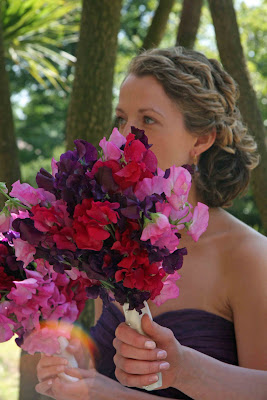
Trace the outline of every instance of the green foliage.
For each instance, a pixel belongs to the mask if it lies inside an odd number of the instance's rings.
[[[79,25],[76,17],[78,8],[80,10],[80,1],[74,0],[3,0],[1,12],[3,21],[4,41],[6,52],[6,57],[10,59],[16,65],[20,68],[25,69],[41,84],[46,87],[48,80],[54,87],[59,89],[60,85],[66,89],[68,88],[66,80],[59,72],[58,67],[63,68],[75,62],[75,57],[61,48],[68,43],[77,42],[78,38]]]

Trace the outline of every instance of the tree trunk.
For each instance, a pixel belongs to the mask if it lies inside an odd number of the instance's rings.
[[[181,15],[177,36],[176,42],[176,46],[182,46],[191,49],[193,49],[196,38],[197,32],[199,27],[201,14],[201,9],[203,4],[203,0],[184,0]]]
[[[168,20],[168,18],[174,4],[174,0],[160,0],[156,11],[155,12],[153,19],[143,43],[142,48],[146,50],[152,48],[158,47],[160,43],[165,31]]]
[[[73,141],[76,139],[84,139],[96,145],[103,136],[109,136],[111,127],[112,99],[113,76],[117,47],[117,39],[120,22],[120,13],[122,0],[104,0],[100,1],[90,0],[83,0],[83,6],[81,23],[80,38],[77,51],[77,60],[72,93],[68,111],[66,136],[68,149],[73,148]]]
[[[252,187],[255,201],[260,213],[263,226],[267,233],[267,210],[266,206],[267,190],[267,151],[265,141],[265,130],[258,105],[256,96],[251,83],[241,43],[236,16],[232,0],[209,0],[210,9],[216,34],[216,40],[222,63],[226,69],[232,76],[238,84],[240,92],[239,107],[244,120],[250,131],[257,141],[259,154],[260,152],[261,161],[258,167],[252,172]]]
[[[3,40],[2,23],[1,6],[0,8],[0,144],[0,181],[6,182],[9,189],[12,183],[20,178],[20,172],[17,145],[15,135],[13,118],[10,97],[9,81],[5,66],[4,45]],[[4,203],[4,199],[1,195],[0,200],[0,210]]]

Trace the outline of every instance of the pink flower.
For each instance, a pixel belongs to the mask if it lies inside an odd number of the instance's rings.
[[[35,354],[33,353],[39,352],[43,353],[47,355],[60,354],[60,347],[59,343],[58,338],[62,336],[69,339],[72,328],[72,326],[65,323],[53,321],[49,321],[43,324],[42,324],[41,328],[35,330],[29,334],[24,336],[24,341],[21,347],[30,354]]]
[[[140,182],[137,183],[134,193],[139,200],[142,201],[144,200],[146,196],[150,196],[153,194],[161,194],[164,190],[164,185],[165,179],[162,177],[158,176],[154,176],[151,178],[145,178]]]
[[[7,216],[3,213],[0,214],[0,232],[7,232],[8,230],[12,228],[12,223],[14,220],[18,218],[22,219],[29,218],[29,212],[27,211],[23,211],[20,210],[16,213],[11,213],[11,214]]]
[[[172,253],[176,249],[179,243],[179,238],[175,235],[176,229],[169,223],[169,219],[163,214],[157,213],[153,213],[155,214],[151,214],[152,218],[152,222],[146,222],[150,220],[146,220],[145,227],[143,231],[142,235],[140,239],[144,241],[150,239],[151,244],[156,246],[160,248],[167,247]]]
[[[13,331],[15,323],[4,315],[0,314],[0,343],[3,342],[8,341],[13,335]]]
[[[179,289],[176,283],[180,276],[176,270],[174,274],[170,274],[163,283],[163,287],[159,295],[154,298],[156,299],[152,300],[157,306],[161,306],[164,302],[170,299],[177,298],[179,294]]]
[[[8,232],[11,227],[12,222],[12,218],[11,215],[6,215],[3,213],[1,213],[0,216],[0,232]]]
[[[36,189],[26,183],[21,184],[19,180],[12,184],[12,189],[10,193],[10,196],[17,198],[25,205],[29,207],[31,207],[38,204],[42,202],[47,203],[51,203],[51,202],[56,200],[54,195],[49,192],[48,192],[41,188],[40,189]]]
[[[36,292],[36,289],[38,289],[38,285],[37,280],[33,278],[29,278],[22,281],[13,281],[16,286],[16,288],[12,288],[10,293],[7,296],[8,299],[12,300],[18,305],[22,305],[26,303],[30,298],[31,300],[33,296]]]
[[[179,210],[180,207],[184,205],[187,200],[189,191],[191,186],[191,176],[188,170],[182,167],[171,166],[170,170],[170,174],[168,178],[164,182],[164,192],[166,195],[167,199],[174,209]]]
[[[54,156],[51,161],[52,176],[55,177],[55,176],[58,171],[57,161],[54,159]]]
[[[107,141],[105,137],[100,141],[99,146],[103,149],[104,159],[105,161],[112,160],[114,160],[118,161],[121,157],[122,151],[113,143],[109,141]]]
[[[15,239],[13,239],[14,249],[15,247],[15,253],[17,260],[25,262],[24,263],[25,268],[30,262],[34,260],[34,257],[33,257],[36,252],[36,250],[34,246],[23,240],[19,238]]]
[[[116,127],[115,127],[112,132],[109,139],[109,142],[111,142],[119,148],[120,148],[126,143],[126,139],[119,131]]]
[[[193,221],[190,223],[188,231],[188,235],[192,236],[192,237],[194,241],[198,241],[198,240],[202,233],[206,231],[208,225],[209,217],[208,206],[202,203],[198,202],[197,206],[194,209],[193,217]]]

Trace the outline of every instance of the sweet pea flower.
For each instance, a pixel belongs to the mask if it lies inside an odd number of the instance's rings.
[[[188,195],[191,185],[191,176],[188,170],[182,167],[171,166],[170,170],[170,174],[168,178],[164,180],[164,192],[166,195],[167,199],[174,209],[177,210],[187,201]]]
[[[154,176],[151,178],[145,178],[140,182],[138,182],[135,188],[134,194],[140,201],[144,200],[146,196],[150,196],[153,194],[158,194],[160,195],[163,191],[164,183],[165,179],[162,177],[158,176]]]
[[[152,221],[147,219],[145,225],[142,235],[140,239],[144,241],[150,239],[151,244],[156,246],[160,248],[167,247],[171,252],[176,249],[179,243],[179,239],[175,234],[176,230],[170,223],[168,218],[163,214],[159,213],[151,214]]]
[[[29,278],[22,281],[13,281],[17,288],[12,288],[10,292],[7,296],[8,299],[12,300],[18,305],[24,305],[30,298],[31,300],[33,296],[36,292],[36,288],[37,290],[39,287],[37,280],[33,278]]]
[[[187,234],[191,236],[195,242],[198,241],[198,240],[202,233],[206,231],[208,224],[209,219],[208,206],[202,203],[198,202],[197,206],[194,209],[192,222],[188,224],[189,226]]]
[[[5,215],[5,213],[1,213],[0,216],[0,232],[8,232],[10,230],[12,222],[13,221],[11,215]]]
[[[18,199],[25,205],[29,207],[31,207],[38,204],[42,202],[46,204],[56,200],[55,196],[51,193],[41,188],[37,189],[34,188],[30,185],[26,183],[22,183],[21,184],[19,180],[12,184],[12,189],[9,195]]]
[[[5,215],[5,213],[1,213],[0,216],[0,232],[8,232],[11,228],[12,230],[12,224],[14,220],[18,218],[23,219],[29,218],[29,213],[28,211],[24,211],[20,210],[16,213],[12,213],[11,211],[10,215]]]
[[[104,157],[105,161],[112,160],[118,161],[123,153],[123,152],[124,151],[120,150],[121,146],[125,144],[126,140],[124,136],[120,134],[120,133],[117,128],[114,128],[111,135],[110,136],[109,140],[107,141],[105,137],[100,141],[99,145],[102,149],[104,154]]]
[[[58,174],[58,169],[57,162],[54,158],[54,156],[51,161],[51,165],[52,175],[54,178],[57,172]]]
[[[4,315],[0,314],[0,343],[7,341],[13,336],[13,331],[15,323]]]
[[[113,143],[109,141],[107,141],[105,137],[100,141],[99,146],[103,149],[104,159],[105,161],[112,160],[114,160],[118,161],[121,157],[122,151]]]
[[[170,299],[177,298],[179,294],[179,289],[176,283],[180,276],[176,270],[174,273],[169,275],[163,283],[163,287],[159,295],[155,297],[152,301],[158,306],[162,305],[165,302]]]
[[[23,240],[19,238],[15,239],[13,239],[13,242],[15,250],[15,254],[18,261],[23,261],[25,267],[32,261],[34,260],[34,257],[33,257],[36,252],[36,250],[34,246]]]

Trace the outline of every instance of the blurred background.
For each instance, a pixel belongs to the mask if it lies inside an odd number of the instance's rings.
[[[228,210],[240,219],[262,233],[267,233],[267,148],[266,144],[267,106],[267,0],[44,0],[0,0],[0,181],[5,181],[9,185],[18,179],[36,186],[35,175],[41,167],[50,171],[51,158],[58,160],[61,153],[73,147],[73,140],[81,138],[97,144],[103,136],[109,136],[114,125],[114,109],[118,100],[119,88],[131,58],[143,49],[154,47],[168,47],[178,44],[203,52],[206,56],[220,60],[239,85],[240,93],[239,107],[250,132],[255,136],[262,161],[253,174],[250,186],[245,196],[238,198]],[[12,341],[0,345],[0,400],[36,400],[45,399],[34,392],[36,358],[25,355],[21,358],[20,350]],[[92,320],[82,321],[89,326]],[[0,209],[3,202],[0,198]]]

